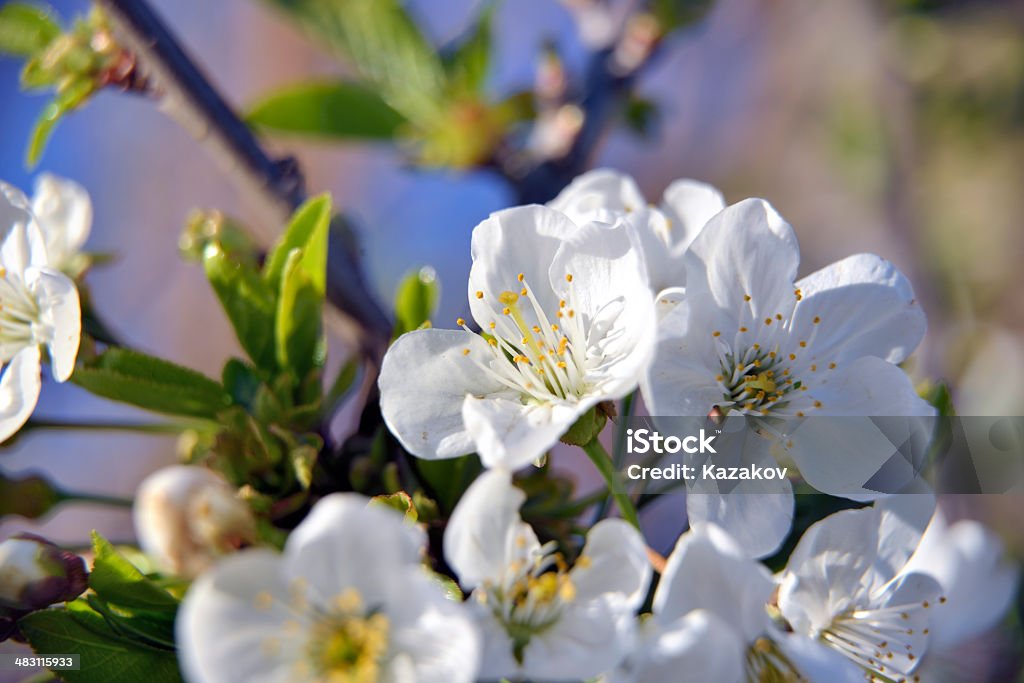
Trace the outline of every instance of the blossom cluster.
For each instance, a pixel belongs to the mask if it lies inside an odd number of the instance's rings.
[[[476,681],[599,681],[603,683],[971,680],[958,673],[958,650],[994,626],[1012,602],[1019,577],[995,534],[973,520],[950,522],[927,490],[883,495],[865,484],[892,456],[872,416],[915,420],[936,414],[900,367],[925,336],[925,317],[905,276],[876,255],[854,255],[798,280],[799,253],[794,231],[766,201],[751,198],[728,206],[717,189],[688,179],[672,183],[659,206],[649,205],[631,178],[606,169],[583,175],[547,206],[522,206],[495,213],[473,230],[467,317],[452,331],[425,325],[396,338],[384,358],[378,382],[383,423],[406,451],[419,459],[442,460],[476,453],[485,469],[459,495],[449,514],[418,524],[412,499],[336,492],[320,495],[288,534],[269,535],[253,504],[262,494],[205,466],[180,465],[158,471],[141,484],[134,505],[136,532],[155,574],[187,583],[181,603],[124,561],[118,566],[134,587],[146,585],[176,612],[169,620],[181,673],[189,682],[290,681],[469,683]],[[73,373],[82,325],[75,266],[92,218],[87,195],[73,183],[45,176],[32,200],[3,184],[0,217],[7,229],[0,250],[0,440],[10,437],[28,420],[39,394],[44,359],[59,382]],[[690,491],[687,496],[688,527],[665,558],[650,548],[629,496],[614,488],[611,460],[599,440],[616,400],[639,394],[654,420],[741,416],[755,426],[742,455],[755,465],[782,459],[813,488],[851,501],[795,535],[793,487],[788,480],[772,491]],[[601,472],[622,516],[583,524],[555,538],[529,515],[527,473],[559,443],[582,447]],[[0,543],[0,627],[14,631],[14,619],[86,591],[81,561],[34,537]],[[796,545],[774,572],[764,563],[789,537]],[[842,417],[843,433],[812,426],[813,416]]]

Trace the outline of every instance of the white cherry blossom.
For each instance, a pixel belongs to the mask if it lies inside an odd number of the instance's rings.
[[[179,658],[185,678],[192,683],[216,683],[245,680],[265,683],[337,680],[358,683],[397,681],[416,683],[470,683],[475,680],[479,655],[479,635],[459,605],[446,598],[441,588],[418,563],[426,538],[397,513],[355,494],[333,494],[319,501],[306,519],[288,536],[283,555],[266,549],[251,549],[229,556],[195,582],[186,595],[176,621]]]
[[[695,527],[682,536],[669,557],[654,596],[653,614],[642,622],[634,650],[624,662],[606,677],[612,683],[659,683],[670,680],[680,683],[769,683],[777,681],[809,681],[813,683],[853,683],[864,680],[860,669],[818,642],[784,630],[773,621],[768,608],[776,585],[765,567],[748,556],[724,530],[712,524]]]
[[[385,356],[379,381],[383,419],[409,452],[424,458],[449,458],[476,451],[487,466],[523,467],[545,453],[578,419],[599,402],[622,397],[634,389],[652,352],[655,323],[654,305],[631,229],[625,223],[576,225],[562,213],[542,206],[524,206],[496,213],[475,228],[472,240],[473,264],[469,280],[469,306],[481,333],[474,333],[465,320],[459,319],[460,331],[429,329],[410,332],[397,339]]]
[[[23,193],[8,185],[0,183],[0,229],[4,230],[0,247],[0,362],[2,369],[0,380],[0,442],[8,439],[28,420],[38,400],[41,386],[40,372],[43,347],[47,350],[54,379],[60,382],[67,380],[73,371],[81,334],[81,315],[78,292],[73,282],[51,264],[38,224]]]
[[[599,522],[589,532],[582,552],[571,569],[552,543],[541,546],[532,528],[520,519],[519,510],[527,496],[512,484],[508,472],[497,469],[483,473],[464,495],[453,514],[444,537],[444,557],[458,575],[461,585],[472,590],[469,602],[485,640],[480,678],[549,681],[588,679],[615,666],[626,653],[636,611],[645,598],[651,572],[641,534],[622,520],[609,519]]]
[[[837,512],[812,526],[801,538],[780,578],[779,611],[795,632],[825,644],[866,670],[869,680],[909,680],[928,648],[936,607],[947,601],[937,580],[925,573],[907,570],[907,562],[917,547],[935,505],[933,496],[912,494],[887,498],[867,508]]]

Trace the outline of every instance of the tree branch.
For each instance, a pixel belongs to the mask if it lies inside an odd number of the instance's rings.
[[[255,136],[199,70],[170,31],[145,0],[95,0],[109,16],[118,42],[134,54],[150,94],[159,99],[165,111],[199,141],[210,148],[225,170],[248,190],[275,211],[282,224],[305,198],[304,178],[295,158],[272,159],[265,151]],[[341,219],[332,222],[330,237],[327,279],[327,298],[355,328],[355,335],[363,353],[375,359],[382,355],[390,334],[390,321],[368,287],[359,260],[353,230]]]

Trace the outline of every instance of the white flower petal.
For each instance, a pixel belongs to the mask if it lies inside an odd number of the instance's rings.
[[[771,488],[776,489],[780,487],[787,489],[787,493],[745,491],[745,482],[729,493],[721,494],[688,492],[686,501],[687,513],[691,526],[696,527],[703,524],[712,523],[726,530],[735,540],[740,548],[751,558],[762,558],[775,554],[789,535],[794,513],[794,498],[790,481],[771,482]]]
[[[685,298],[664,315],[658,324],[658,335],[653,360],[648,366],[642,382],[641,389],[645,404],[653,416],[706,417],[712,407],[723,400],[723,393],[710,367],[717,367],[718,362],[713,349],[710,335],[690,334],[690,326],[693,321],[689,300]]]
[[[607,226],[592,223],[580,228],[562,244],[551,265],[550,280],[552,287],[559,297],[571,301],[589,328],[588,362],[597,363],[600,372],[607,380],[600,390],[604,398],[619,398],[633,389],[652,355],[656,330],[656,314],[643,263],[633,230],[623,223]],[[574,276],[572,284],[566,280],[567,274]]]
[[[91,230],[93,214],[91,201],[86,190],[76,182],[47,173],[37,176],[32,201],[32,210],[38,222],[46,244],[48,255],[53,266],[60,267],[81,250]]]
[[[747,199],[732,205],[715,215],[695,239],[684,257],[688,297],[702,307],[708,306],[705,325],[733,334],[739,325],[738,315],[747,310],[755,321],[781,314],[786,319],[796,302],[793,285],[799,261],[799,249],[792,229],[767,202],[757,199]]]
[[[739,683],[744,680],[744,657],[746,646],[732,627],[714,614],[705,610],[696,610],[647,636],[638,650],[613,676],[610,683],[663,683],[668,680],[677,683]]]
[[[549,203],[550,207],[566,214],[575,222],[584,223],[595,219],[602,212],[632,212],[646,207],[647,203],[637,184],[630,176],[611,169],[596,169],[577,177],[553,200]]]
[[[437,583],[431,580],[420,567],[407,567],[395,576],[394,591],[388,609],[388,617],[394,628],[389,634],[389,649],[408,661],[415,683],[471,683],[475,680],[480,661],[480,636],[464,606],[445,598]]]
[[[577,230],[577,226],[562,213],[543,206],[531,205],[512,208],[495,213],[475,227],[472,236],[471,251],[473,262],[469,276],[468,293],[471,312],[477,323],[484,329],[500,314],[501,306],[497,298],[505,291],[517,292],[523,285],[517,278],[522,273],[526,285],[530,286],[541,307],[549,315],[557,309],[558,299],[548,285],[548,274],[553,257],[563,241]],[[528,320],[532,313],[526,310]],[[477,292],[482,292],[482,297],[478,298]]]
[[[41,387],[40,366],[40,352],[38,346],[29,346],[17,353],[3,369],[0,378],[0,443],[7,440],[21,428],[31,415],[37,403]]]
[[[321,499],[306,518],[289,536],[285,546],[284,572],[289,579],[299,578],[308,586],[311,599],[320,604],[327,604],[329,600],[350,588],[358,590],[367,605],[387,604],[394,589],[395,573],[408,566],[418,564],[426,541],[422,531],[406,523],[401,514],[384,506],[369,504],[367,499],[359,495],[338,493]]]
[[[295,667],[303,653],[301,645],[289,647],[284,626],[292,617],[288,588],[282,579],[280,571],[282,559],[269,550],[253,549],[228,557],[211,571],[202,575],[189,589],[176,618],[176,639],[182,671],[189,683],[220,683],[224,681],[243,680],[261,683],[287,683],[295,679]]]
[[[930,651],[947,650],[981,634],[994,626],[1008,610],[1016,593],[1021,570],[1006,558],[1004,547],[998,536],[978,522],[971,520],[961,520],[949,526],[941,509],[936,514],[905,570],[926,573],[938,579],[947,602],[935,605],[931,620]]]
[[[39,268],[29,267],[25,273],[25,283],[37,300],[40,310],[40,320],[48,328],[44,338],[49,351],[54,378],[59,382],[66,381],[73,373],[81,336],[82,317],[78,291],[73,281],[61,272],[48,268]]]
[[[30,207],[29,201],[20,190],[0,181],[0,229],[5,230],[0,245],[0,265],[9,272],[22,273],[29,266],[48,266],[48,260],[44,241]]]
[[[484,465],[488,467],[502,467],[513,470],[529,465],[553,447],[583,413],[601,399],[592,397],[578,403],[523,403],[519,398],[489,397],[481,398],[466,396],[463,404],[462,415],[466,430],[473,436],[477,451]]]
[[[453,512],[445,531],[443,542],[445,560],[455,570],[463,587],[473,588],[488,580],[500,580],[509,565],[518,558],[528,558],[541,547],[532,529],[520,519],[519,509],[527,497],[520,489],[512,485],[511,476],[506,470],[494,469],[482,473],[463,495]]]
[[[596,524],[588,533],[581,557],[588,558],[583,562],[578,562],[570,574],[576,589],[577,600],[589,600],[604,594],[621,594],[631,609],[638,609],[645,599],[652,571],[647,555],[646,544],[638,531],[622,519],[606,519]]]
[[[774,582],[764,566],[748,557],[724,531],[712,524],[691,530],[683,535],[670,555],[664,572],[654,595],[653,610],[658,622],[664,624],[674,621],[695,610],[706,609],[734,628],[745,642],[753,642],[767,627],[769,622],[765,608],[774,588]]]
[[[671,221],[672,246],[677,247],[685,247],[690,245],[710,219],[726,207],[724,199],[720,191],[706,183],[689,179],[679,179],[670,184],[663,194],[662,210]]]
[[[863,683],[865,679],[864,671],[837,652],[823,645],[820,641],[812,640],[797,634],[784,634],[780,633],[773,636],[773,640],[783,653],[809,683]]]
[[[626,646],[631,640],[628,630],[633,621],[631,613],[627,618],[619,607],[612,601],[602,599],[570,604],[563,609],[557,621],[548,629],[532,637],[524,652],[524,661],[517,677],[525,680],[542,681],[560,681],[590,679],[616,666],[626,654]]]
[[[796,286],[801,290],[803,297],[794,314],[793,329],[798,338],[806,338],[816,326],[812,321],[818,317],[821,321],[814,343],[815,356],[843,363],[865,356],[877,356],[893,363],[902,362],[918,345],[924,336],[927,325],[924,313],[917,302],[909,281],[889,262],[872,254],[858,254],[834,263],[799,281]]]
[[[381,391],[381,408],[384,419],[391,431],[408,451],[422,458],[440,458],[457,457],[474,451],[475,445],[463,422],[462,407],[466,396],[470,394],[483,395],[501,391],[504,386],[480,370],[473,361],[487,363],[490,355],[486,342],[479,336],[463,331],[429,329],[410,332],[397,339],[384,358],[378,383]],[[469,355],[464,354],[465,349],[471,350]]]

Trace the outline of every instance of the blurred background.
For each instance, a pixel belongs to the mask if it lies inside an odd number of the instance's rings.
[[[631,172],[653,203],[673,179],[690,176],[717,185],[729,201],[764,196],[793,224],[802,246],[802,275],[854,252],[871,251],[894,261],[910,278],[930,319],[928,337],[908,366],[916,379],[949,382],[958,413],[968,415],[1024,415],[1024,2],[936,2],[776,0],[718,0],[700,18],[669,34],[636,84],[629,118],[609,127],[590,163]],[[119,335],[140,348],[215,375],[236,344],[200,268],[179,258],[176,244],[186,217],[194,207],[219,208],[244,220],[269,241],[278,223],[228,179],[206,150],[144,98],[105,91],[60,124],[38,167],[85,184],[96,207],[90,250],[116,253],[116,261],[88,275],[98,309]],[[285,136],[269,136],[270,149],[298,156],[311,192],[329,191],[355,221],[372,289],[387,303],[403,273],[429,264],[443,284],[439,325],[464,313],[471,229],[490,212],[516,203],[516,189],[490,167],[458,170],[417,167],[402,148],[380,143],[322,144]],[[242,109],[281,85],[344,73],[346,67],[305,39],[294,25],[254,0],[154,0],[154,5],[230,102]],[[549,55],[558,54],[569,83],[580,83],[590,52],[621,22],[630,3],[612,3],[607,13],[588,11],[586,1],[517,0],[498,4],[493,25],[495,51],[485,90],[495,98],[543,86]],[[0,453],[3,473],[41,472],[68,488],[129,496],[145,474],[175,459],[175,442],[167,438],[84,433],[34,432]],[[0,178],[29,191],[34,177],[23,164],[26,141],[45,99],[18,94],[19,62],[0,59]],[[123,510],[68,505],[39,524],[9,518],[0,523],[0,537],[29,527],[68,544],[82,543],[93,527],[115,541],[131,539],[130,514]],[[432,43],[443,45],[465,32],[482,4],[472,0],[415,0],[408,5]],[[69,385],[47,383],[38,415],[81,419],[135,416]],[[1019,552],[1024,546],[1021,498],[963,502],[957,508],[989,519]],[[88,8],[87,2],[55,2],[65,18]]]

